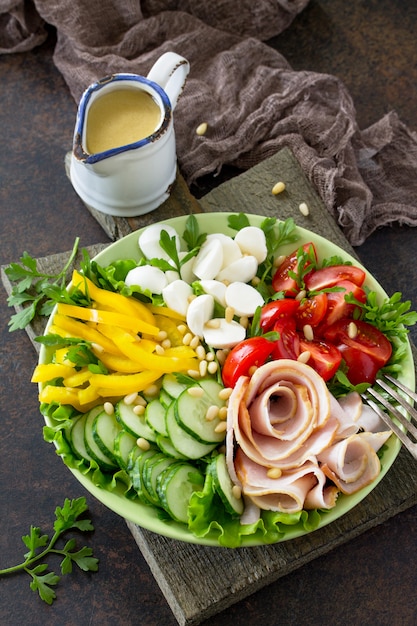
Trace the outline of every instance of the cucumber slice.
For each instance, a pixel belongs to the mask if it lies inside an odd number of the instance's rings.
[[[159,454],[159,450],[156,448],[151,448],[146,451],[142,451],[136,459],[130,472],[130,476],[132,480],[132,485],[141,501],[148,504],[152,503],[146,491],[143,484],[142,471],[143,464],[146,459],[156,454]]]
[[[204,394],[200,397],[195,397],[189,394],[187,390],[181,393],[175,402],[175,416],[181,427],[193,437],[203,444],[215,444],[217,445],[223,441],[225,437],[225,432],[216,432],[216,428],[220,421],[217,417],[210,421],[206,419],[207,410],[213,405],[220,407],[225,406],[225,401],[219,398],[219,392],[223,389],[222,385],[211,379],[202,379],[198,384],[203,388]]]
[[[84,431],[87,414],[82,414],[75,419],[71,427],[67,433],[70,445],[75,455],[81,460],[85,461],[88,465],[93,459],[89,454],[86,448],[84,440]]]
[[[177,452],[184,457],[190,459],[199,459],[210,453],[218,444],[216,443],[203,443],[195,438],[187,431],[183,428],[176,418],[177,404],[178,400],[176,400],[167,408],[165,419],[169,439]],[[196,400],[187,394],[188,397],[192,402]]]
[[[156,433],[161,435],[167,437],[167,432],[165,422],[165,416],[166,408],[159,399],[155,399],[148,403],[145,410],[145,421]]]
[[[134,464],[138,456],[143,453],[143,451],[140,447],[136,445],[129,453],[127,461],[127,465],[126,470],[130,473],[133,469]]]
[[[242,497],[237,498],[233,493],[233,483],[228,472],[225,456],[222,454],[218,454],[210,463],[206,471],[210,473],[213,478],[214,489],[220,497],[227,512],[235,517],[241,516],[244,509],[244,503]]]
[[[190,498],[193,492],[202,488],[204,480],[204,476],[202,472],[190,464],[183,462],[179,462],[166,468],[158,475],[156,483],[156,490],[162,506],[166,511],[174,520],[187,524],[188,520],[188,506]]]
[[[173,445],[171,441],[168,437],[164,437],[158,434],[156,443],[161,451],[167,456],[177,459],[181,459],[183,460],[187,458],[187,457],[179,452]]]
[[[120,400],[115,406],[115,414],[117,419],[125,430],[135,437],[138,438],[142,437],[152,442],[156,442],[156,435],[154,430],[146,423],[144,415],[137,415],[133,410],[133,406],[125,403],[124,400]]]
[[[103,406],[99,405],[91,409],[86,415],[84,431],[84,441],[86,449],[89,455],[95,460],[102,470],[111,471],[118,467],[115,461],[103,452],[96,442],[93,433],[93,425],[96,418],[101,412],[104,412]]]
[[[113,414],[108,414],[103,409],[94,419],[92,429],[93,438],[101,451],[117,465],[119,464],[118,459],[115,453],[115,440],[121,430],[121,426]]]
[[[153,499],[156,506],[161,506],[160,500],[156,491],[156,484],[158,475],[168,467],[178,462],[177,460],[161,454],[162,455],[156,455],[145,460],[142,469],[142,476],[143,484],[146,489],[149,496]]]
[[[159,395],[159,400],[163,407],[166,408],[169,406],[172,401],[172,397],[163,389],[161,389]]]
[[[140,450],[136,443],[136,438],[126,431],[121,429],[114,441],[114,454],[119,465],[123,469],[128,470],[128,465],[130,457],[131,452],[136,449]]]
[[[186,389],[188,385],[179,382],[174,374],[169,373],[164,375],[162,379],[162,389],[172,398],[176,398]]]

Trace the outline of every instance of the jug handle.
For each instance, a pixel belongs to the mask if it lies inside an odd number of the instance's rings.
[[[167,52],[160,57],[153,66],[148,74],[147,78],[161,86],[167,94],[171,102],[172,110],[175,108],[178,98],[182,91],[185,81],[190,69],[189,62],[183,57],[173,52]]]

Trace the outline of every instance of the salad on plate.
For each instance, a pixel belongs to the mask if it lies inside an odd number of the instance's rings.
[[[414,369],[406,327],[417,320],[399,293],[389,297],[357,261],[328,241],[296,225],[291,218],[283,221],[253,215],[220,213],[176,218],[152,225],[117,242],[91,260],[85,255],[79,270],[74,270],[70,287],[55,294],[56,304],[43,337],[40,359],[31,379],[39,385],[40,409],[45,418],[44,438],[54,443],[64,462],[91,493],[119,514],[145,528],[183,541],[231,547],[272,543],[302,535],[333,521],[354,507],[377,485],[398,455],[399,443],[361,399],[361,392],[374,383],[381,368],[411,385],[414,381]]]

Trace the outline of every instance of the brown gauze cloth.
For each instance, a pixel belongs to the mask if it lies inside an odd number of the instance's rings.
[[[146,75],[159,55],[172,50],[190,61],[191,71],[175,111],[175,129],[180,170],[188,184],[209,173],[217,174],[225,163],[245,170],[286,146],[292,150],[304,171],[352,245],[360,245],[378,227],[392,222],[417,226],[417,134],[409,130],[393,111],[363,132],[357,126],[354,104],[342,82],[334,76],[307,71],[294,71],[283,56],[263,42],[282,32],[307,4],[309,0],[212,0],[205,2],[194,0],[0,0],[0,52],[28,51],[46,39],[45,23],[54,26],[58,32],[53,61],[62,73],[76,102],[90,84],[112,73],[127,72]],[[203,121],[209,125],[205,136],[196,135],[196,129]]]

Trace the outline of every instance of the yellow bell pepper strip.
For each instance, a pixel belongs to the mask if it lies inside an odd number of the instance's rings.
[[[156,325],[161,329],[159,330],[166,332],[167,336],[172,346],[178,346],[183,345],[183,340],[184,334],[181,333],[178,328],[178,322],[171,318],[159,314],[155,316],[155,321]]]
[[[75,269],[72,276],[72,285],[84,293],[88,292],[88,294],[93,301],[116,312],[134,316],[151,325],[155,325],[154,317],[147,305],[131,297],[125,296],[116,292],[112,292],[98,287],[89,279],[83,276]]]
[[[101,346],[106,352],[120,356],[121,354],[120,350],[116,347],[114,343],[100,333],[95,329],[84,323],[74,319],[55,313],[53,320],[55,326],[70,334],[71,337],[83,339]]]
[[[92,405],[99,404],[102,400],[102,396],[98,392],[97,388],[90,385],[85,388],[79,389],[77,393],[79,403],[85,413],[88,410],[84,407],[87,405],[91,406]]]
[[[105,311],[98,309],[88,308],[62,303],[57,304],[57,313],[70,317],[82,320],[117,326],[137,333],[142,332],[147,334],[156,336],[159,332],[159,328],[144,321],[134,317],[120,313],[109,311]]]
[[[73,373],[67,377],[63,379],[63,383],[65,387],[70,387],[72,388],[81,386],[88,382],[93,374],[87,367],[85,367],[78,371]]]
[[[63,338],[72,338],[73,336],[71,333],[53,324],[50,324],[48,328],[47,333],[53,335],[58,335],[62,337]]]
[[[111,355],[107,353],[103,353],[98,356],[107,369],[116,372],[116,371],[121,373],[130,374],[138,373],[139,369],[137,362],[131,360],[126,357],[122,356]]]
[[[31,382],[37,383],[42,382],[47,382],[56,378],[64,378],[74,374],[74,368],[70,366],[62,364],[56,363],[49,363],[47,364],[39,364],[36,366],[32,375]]]
[[[96,388],[100,396],[104,394],[122,396],[132,393],[142,391],[148,387],[161,377],[161,373],[153,371],[143,371],[139,373],[130,375],[116,374],[109,375],[99,374],[95,374],[90,378],[91,386]]]
[[[180,321],[184,321],[185,317],[178,312],[174,310],[164,306],[159,306],[148,304],[148,307],[151,313],[155,315],[161,315]]]
[[[56,402],[62,404],[68,404],[72,406],[77,410],[81,412],[85,412],[88,409],[80,404],[77,390],[71,388],[46,385],[39,393],[39,401],[42,402],[48,403]]]
[[[169,357],[148,352],[141,347],[141,341],[135,341],[131,334],[122,329],[109,326],[106,330],[107,336],[111,336],[114,342],[123,354],[140,365],[143,370],[153,370],[161,373],[168,373],[192,370],[198,369],[198,358],[187,358]]]

